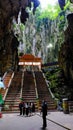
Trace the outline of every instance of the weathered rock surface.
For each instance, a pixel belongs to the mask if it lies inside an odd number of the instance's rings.
[[[4,73],[8,68],[9,70],[9,66],[11,69],[11,66],[15,68],[17,68],[18,58],[18,52],[17,54],[18,49],[17,51],[18,43],[17,39],[13,34],[11,28],[13,18],[14,16],[16,20],[17,20],[20,9],[21,9],[21,22],[25,24],[26,18],[28,17],[28,13],[25,10],[25,9],[27,6],[31,7],[31,2],[33,2],[34,6],[33,12],[34,12],[36,8],[39,4],[39,1],[37,0],[3,0],[5,1],[1,0],[0,1],[0,73]]]
[[[64,71],[64,73],[67,79],[72,79],[73,81],[73,14],[69,14],[67,17],[68,22],[68,26],[65,32],[65,41],[62,45],[60,49],[59,58],[59,62],[60,66]]]

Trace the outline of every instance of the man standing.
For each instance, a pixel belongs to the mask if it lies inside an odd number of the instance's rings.
[[[42,104],[42,108],[41,112],[42,112],[43,124],[43,128],[44,130],[47,126],[46,118],[47,114],[47,105],[46,101],[43,101]]]
[[[22,115],[23,111],[23,101],[21,100],[19,104],[20,115]]]

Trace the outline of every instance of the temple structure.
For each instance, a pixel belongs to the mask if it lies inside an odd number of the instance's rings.
[[[27,66],[31,66],[33,70],[34,66],[38,67],[39,70],[41,70],[42,59],[39,57],[35,57],[34,55],[30,54],[25,54],[19,58],[19,64],[20,66],[24,66],[24,68]]]

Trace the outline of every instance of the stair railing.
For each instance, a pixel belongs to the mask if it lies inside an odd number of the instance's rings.
[[[43,72],[41,72],[43,76],[43,77],[45,80],[47,86],[52,98],[55,99],[55,97],[51,90],[47,81]],[[50,83],[50,82],[49,81],[49,83]]]
[[[35,86],[36,98],[37,100],[38,98],[38,93],[36,83],[34,71],[33,72],[34,82]]]
[[[14,72],[13,72],[9,82],[8,84],[8,88],[7,86],[6,91],[4,95],[3,100],[5,101],[9,88],[11,83],[14,76]]]
[[[36,96],[36,100],[38,108],[39,111],[39,98],[37,88],[35,76],[34,71],[32,71],[33,73],[34,80],[35,88]]]
[[[4,79],[7,74],[7,72],[5,72],[3,76],[3,81]]]
[[[24,75],[24,71],[23,69],[22,75],[21,86],[20,98],[21,100],[22,96],[23,88],[23,83]]]

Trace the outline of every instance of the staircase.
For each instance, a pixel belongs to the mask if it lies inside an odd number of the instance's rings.
[[[0,94],[1,92],[3,99],[5,94],[5,93],[8,87],[9,83],[11,79],[12,73],[14,72],[11,71],[6,73],[5,74],[3,77],[3,81],[5,88],[6,89],[2,88],[1,87]]]
[[[28,102],[34,102],[36,106],[36,97],[35,86],[34,81],[33,72],[31,71],[25,71],[24,74],[23,88],[22,94],[22,98],[23,98],[25,103]]]
[[[15,71],[14,76],[8,90],[8,94],[7,92],[6,98],[4,104],[3,111],[8,112],[18,112],[19,111],[19,107],[18,106],[20,101],[21,87],[21,86],[22,72],[16,72]]]
[[[39,108],[40,109],[42,101],[45,100],[46,100],[46,101],[48,105],[48,110],[55,110],[56,106],[54,100],[53,100],[48,88],[44,77],[42,72],[40,71],[34,71],[36,72],[28,71],[24,71],[23,74],[20,70],[20,72],[14,72],[14,75],[11,82],[10,86],[8,87],[8,91],[6,96],[4,104],[3,111],[8,112],[19,112],[19,108],[18,106],[20,101],[20,97],[24,100],[25,104],[27,102],[31,102],[35,104],[36,109],[37,111],[38,103],[36,99],[36,98],[38,94],[39,104],[40,105]],[[37,94],[36,92],[37,89]],[[36,81],[36,85],[35,83]],[[8,86],[7,84],[6,86]]]
[[[42,72],[40,71],[35,71],[34,74],[35,72],[35,76],[36,84],[38,93],[39,103],[41,107],[41,105],[43,100],[45,100],[47,102],[48,106],[48,110],[55,110],[56,108],[56,106],[54,100],[53,100],[49,91],[44,77]]]

